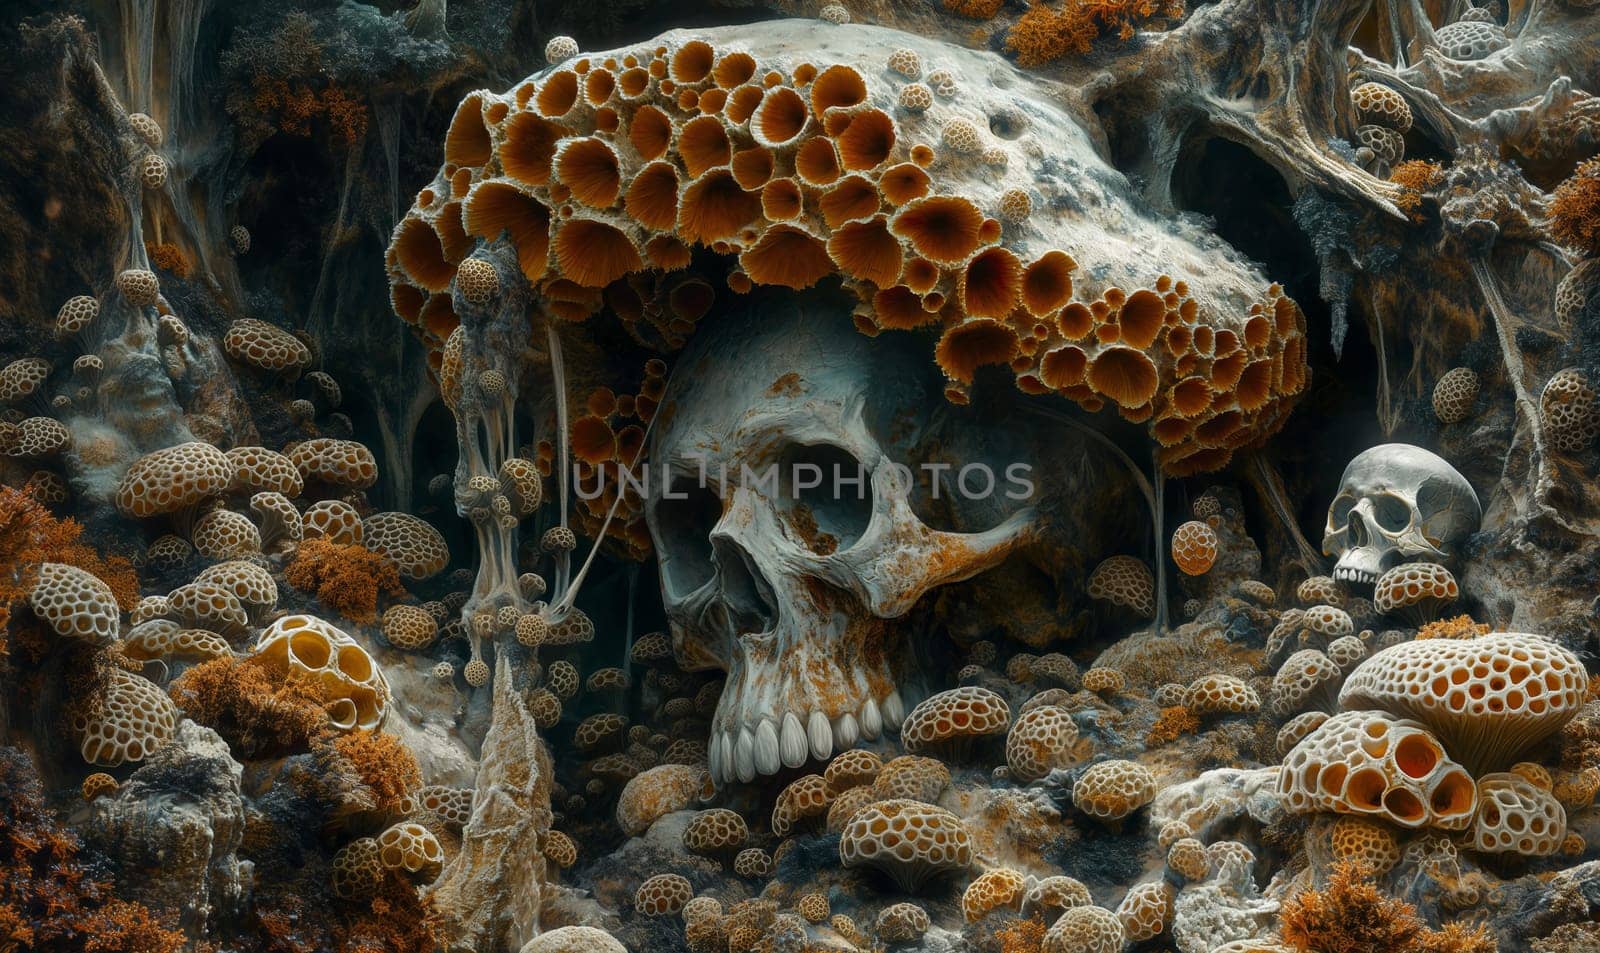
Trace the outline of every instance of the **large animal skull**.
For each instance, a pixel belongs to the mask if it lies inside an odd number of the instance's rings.
[[[1339,557],[1333,574],[1339,581],[1370,584],[1392,567],[1414,560],[1446,561],[1453,557],[1453,546],[1477,529],[1481,516],[1480,502],[1468,481],[1444,459],[1424,449],[1406,444],[1383,444],[1358,454],[1345,468],[1338,493],[1329,509],[1323,543],[1324,554]]]
[[[713,723],[709,751],[712,774],[720,784],[775,773],[896,729],[908,703],[899,690],[903,649],[894,625],[928,591],[990,569],[1032,536],[1035,510],[1020,500],[987,532],[965,533],[934,530],[914,512],[909,463],[943,399],[926,353],[909,337],[875,343],[852,330],[847,304],[827,296],[776,297],[700,331],[674,374],[654,436],[647,518],[659,553],[662,591],[678,655],[685,668],[724,668],[728,679]],[[1024,495],[997,462],[995,499]],[[966,484],[981,496],[984,480],[970,470]],[[959,483],[959,467],[947,474],[950,488]]]

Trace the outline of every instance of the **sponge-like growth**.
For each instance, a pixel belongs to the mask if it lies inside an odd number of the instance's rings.
[[[1074,759],[1074,750],[1079,734],[1076,724],[1066,709],[1053,705],[1042,705],[1024,712],[1008,732],[1006,747],[1006,760],[1011,779],[1022,785],[1044,777],[1052,770],[1069,766]]]
[[[839,852],[842,865],[848,868],[868,866],[886,873],[907,893],[915,893],[933,877],[966,869],[972,863],[973,847],[970,836],[959,818],[947,810],[916,801],[897,799],[879,802],[859,812],[846,827],[840,838]]]
[[[276,583],[270,572],[255,563],[244,560],[231,560],[216,564],[201,571],[195,578],[195,582],[214,583],[233,593],[252,615],[257,617],[269,611],[276,605],[278,594]]]
[[[1027,885],[1024,875],[1014,870],[1002,867],[989,870],[972,881],[963,893],[961,905],[965,921],[974,924],[996,909],[1020,910]]]
[[[144,269],[129,269],[118,273],[114,280],[114,285],[130,305],[140,308],[154,306],[160,296],[159,283],[154,273]]]
[[[1102,561],[1091,574],[1086,588],[1091,598],[1110,602],[1132,610],[1145,617],[1153,616],[1155,609],[1153,574],[1143,562],[1132,556],[1118,555]]]
[[[215,630],[225,634],[237,634],[249,624],[249,615],[242,602],[231,589],[219,583],[197,580],[174,589],[167,596],[169,609],[189,626]]]
[[[402,822],[385,829],[377,839],[380,862],[384,868],[412,875],[423,881],[430,882],[437,877],[443,865],[444,857],[443,850],[434,834],[425,827],[414,822]]]
[[[666,873],[655,875],[645,880],[636,891],[634,903],[636,912],[648,916],[664,916],[678,914],[693,896],[693,887],[686,878],[677,874]]]
[[[305,480],[315,480],[333,487],[365,490],[376,482],[378,473],[375,459],[369,449],[359,442],[329,438],[316,438],[296,444],[287,450],[287,455]]]
[[[1377,711],[1348,711],[1332,717],[1301,741],[1283,762],[1276,788],[1289,810],[1300,813],[1323,811],[1379,817],[1409,829],[1431,826],[1456,831],[1470,824],[1477,807],[1477,792],[1469,773],[1448,757],[1437,739],[1421,723],[1395,718]]]
[[[1341,668],[1322,652],[1315,649],[1303,649],[1292,654],[1283,664],[1275,675],[1272,684],[1272,709],[1281,716],[1301,711],[1310,706],[1323,707],[1333,700],[1333,693],[1342,675]]]
[[[60,563],[47,562],[40,565],[28,600],[34,614],[60,636],[83,641],[93,645],[109,645],[118,635],[120,611],[114,592],[105,582],[83,569]]]
[[[959,752],[967,749],[974,740],[1004,733],[1010,724],[1009,706],[998,694],[978,686],[963,686],[935,694],[917,705],[906,718],[901,727],[902,740],[909,751],[948,750]]]
[[[869,785],[874,781],[883,769],[883,763],[876,753],[860,748],[847,750],[835,756],[824,771],[824,776],[830,790],[836,795],[848,789]]]
[[[1434,620],[1442,608],[1455,600],[1459,595],[1459,587],[1452,573],[1437,563],[1418,562],[1403,564],[1387,571],[1374,584],[1373,604],[1381,613],[1404,616],[1419,623]]]
[[[1436,416],[1440,422],[1447,425],[1457,423],[1467,418],[1476,400],[1480,387],[1478,374],[1470,368],[1457,366],[1441,376],[1435,386],[1432,396],[1432,405]]]
[[[377,838],[363,837],[349,843],[336,852],[332,860],[330,875],[330,881],[335,895],[345,899],[358,899],[373,896],[381,886],[385,873],[385,868],[380,856],[381,852]]]
[[[1491,853],[1513,852],[1526,856],[1548,856],[1559,852],[1567,832],[1567,816],[1563,806],[1550,791],[1515,773],[1490,773],[1478,780],[1479,807],[1472,829],[1472,846],[1480,852]]]
[[[1540,396],[1540,411],[1546,438],[1556,450],[1571,453],[1581,452],[1593,443],[1600,430],[1600,400],[1584,372],[1576,368],[1568,368],[1557,372],[1546,384]]]
[[[400,604],[392,606],[384,612],[381,621],[381,628],[386,639],[395,647],[410,651],[419,651],[431,645],[437,634],[437,624],[430,614],[418,606]]]
[[[927,931],[931,925],[929,916],[923,908],[911,902],[900,902],[885,908],[880,912],[876,920],[876,930],[879,940],[886,944],[913,943],[918,941]]]
[[[930,803],[936,800],[940,794],[951,782],[950,771],[943,763],[933,758],[908,755],[895,758],[888,762],[873,783],[871,790],[881,799],[911,799]]]
[[[1128,890],[1115,912],[1122,925],[1128,941],[1139,942],[1158,936],[1165,930],[1173,915],[1174,892],[1171,887],[1162,880],[1138,884]]]
[[[303,485],[300,473],[287,456],[263,447],[250,446],[231,449],[224,454],[233,470],[228,490],[235,493],[276,492],[292,498],[300,495]]]
[[[254,523],[247,517],[239,513],[224,509],[216,509],[204,515],[195,523],[191,535],[191,542],[199,554],[210,559],[232,559],[261,552],[261,537]]]
[[[1586,697],[1588,675],[1575,654],[1538,635],[1500,632],[1469,639],[1430,639],[1402,643],[1374,654],[1352,672],[1341,691],[1340,702],[1346,708],[1377,708],[1420,721],[1432,728],[1467,769],[1479,773],[1510,764],[1526,749],[1559,729],[1578,712]]]
[[[1075,907],[1091,905],[1093,901],[1089,890],[1082,882],[1070,876],[1058,875],[1039,879],[1025,894],[1021,911],[1026,915],[1043,918],[1046,922],[1051,922],[1064,911]]]
[[[684,829],[683,840],[685,848],[694,854],[715,855],[735,852],[743,847],[748,835],[748,826],[740,814],[728,809],[719,808],[698,812]]]
[[[371,656],[346,633],[321,619],[304,615],[290,615],[279,619],[260,634],[253,653],[271,664],[281,675],[310,679],[318,686],[332,725],[341,730],[377,730],[386,714],[391,695],[387,680]]]
[[[339,545],[357,545],[363,543],[364,527],[358,511],[348,503],[341,500],[322,500],[307,508],[302,518],[302,539],[322,538]]]
[[[1407,103],[1394,89],[1375,82],[1368,82],[1359,85],[1352,90],[1352,96],[1357,112],[1358,122],[1363,125],[1379,125],[1403,134],[1408,131],[1412,123],[1412,113]]]
[[[363,544],[369,550],[378,553],[395,564],[398,572],[405,579],[418,581],[430,578],[442,570],[449,562],[450,552],[443,535],[426,521],[403,512],[379,512],[364,519]]]
[[[201,442],[190,442],[155,451],[135,460],[123,476],[116,493],[117,507],[126,515],[140,519],[187,508],[227,490],[234,471],[225,454],[212,445]]]
[[[1079,777],[1073,788],[1072,795],[1073,803],[1080,811],[1103,820],[1118,821],[1152,801],[1156,792],[1155,778],[1149,769],[1133,761],[1112,759],[1094,764]]]
[[[1219,539],[1216,532],[1206,522],[1195,520],[1181,524],[1171,537],[1171,552],[1174,562],[1183,573],[1192,576],[1202,575],[1209,571],[1218,556]]]
[[[1066,910],[1045,933],[1041,947],[1042,953],[1119,953],[1128,939],[1122,923],[1115,913],[1097,906],[1080,906]]]
[[[1260,709],[1261,701],[1255,689],[1237,677],[1219,673],[1214,673],[1197,678],[1186,689],[1186,706],[1197,715],[1252,712]]]
[[[312,356],[307,345],[290,332],[264,321],[243,317],[232,322],[223,337],[222,345],[226,354],[235,360],[263,370],[279,372],[301,369],[311,364]]]
[[[1394,834],[1387,826],[1356,816],[1342,816],[1336,820],[1330,833],[1330,846],[1334,860],[1358,863],[1374,876],[1380,876],[1386,873],[1400,860],[1401,852]]]
[[[616,811],[618,825],[627,836],[637,836],[649,828],[655,821],[669,813],[686,809],[697,801],[714,793],[709,774],[703,765],[663,764],[642,772],[627,782],[618,800]]]
[[[104,683],[94,698],[81,700],[74,706],[70,726],[84,761],[106,768],[142,760],[169,742],[177,730],[178,710],[169,697],[149,680],[115,667],[106,669]]]
[[[40,358],[29,357],[19,359],[8,364],[0,371],[0,403],[15,403],[38,392],[39,388],[49,376],[52,368],[50,362]]]
[[[810,774],[798,778],[783,789],[775,802],[771,817],[771,829],[776,836],[786,836],[807,820],[825,816],[833,798],[833,793],[825,778],[820,775]]]

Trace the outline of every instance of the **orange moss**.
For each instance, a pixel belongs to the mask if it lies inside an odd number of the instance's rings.
[[[395,737],[366,730],[359,730],[336,737],[332,744],[333,752],[342,759],[372,793],[379,810],[388,810],[397,806],[402,797],[421,784],[420,770],[412,753]]]
[[[1146,744],[1150,746],[1165,744],[1176,740],[1180,737],[1196,732],[1200,726],[1199,718],[1185,705],[1161,708],[1159,716],[1147,735]]]
[[[88,571],[109,585],[124,610],[133,609],[140,597],[137,576],[128,561],[120,557],[104,558],[93,548],[80,541],[83,526],[73,519],[58,519],[36,498],[27,492],[0,486],[0,633],[14,604],[25,598],[32,587],[39,563],[46,562],[64,563]],[[0,653],[4,652],[5,636],[0,634]]]
[[[365,136],[368,120],[366,103],[337,86],[314,88],[303,83],[291,84],[282,80],[262,79],[255,84],[251,106],[270,121],[278,130],[290,135],[302,137],[312,137],[315,124],[322,122],[332,135],[347,147]]]
[[[1418,918],[1415,906],[1385,894],[1368,879],[1364,868],[1350,861],[1337,864],[1325,889],[1303,892],[1286,903],[1281,912],[1280,932],[1285,944],[1304,953],[1369,953],[1380,950],[1390,953],[1495,953],[1496,943],[1483,925],[1473,929],[1453,924],[1441,930],[1431,930]]]
[[[1414,220],[1421,221],[1421,216],[1416,214],[1421,205],[1423,195],[1439,185],[1444,177],[1443,169],[1438,163],[1422,160],[1409,160],[1396,165],[1390,175],[1390,180],[1401,186],[1405,190],[1396,201],[1397,206],[1412,216]]]
[[[284,578],[292,586],[305,592],[314,592],[319,600],[345,617],[357,622],[371,623],[377,620],[377,598],[380,593],[396,597],[406,595],[394,564],[359,545],[340,545],[321,537],[301,543],[292,562],[284,568]]]
[[[153,265],[162,270],[182,278],[188,277],[191,271],[191,264],[176,244],[169,243],[158,243],[146,241],[145,246],[147,255]]]
[[[994,936],[999,945],[997,953],[1038,953],[1042,946],[1042,940],[1046,930],[1045,924],[1036,917],[1016,920],[995,931]]]
[[[253,658],[221,658],[207,661],[184,672],[169,688],[170,696],[189,718],[218,732],[240,757],[247,759],[305,749],[314,738],[329,730],[322,692],[313,681],[292,679],[280,682],[266,662]]]
[[[1600,156],[1579,164],[1573,175],[1558,185],[1550,202],[1550,230],[1556,240],[1587,255],[1600,256]]]
[[[1464,614],[1451,618],[1428,623],[1422,626],[1416,635],[1416,639],[1469,639],[1490,632],[1490,625],[1476,623],[1469,615]]]
[[[1019,65],[1026,67],[1041,66],[1066,56],[1087,54],[1097,39],[1113,35],[1124,41],[1132,38],[1138,29],[1181,18],[1185,11],[1183,0],[1068,0],[1057,9],[1038,1],[1013,26],[1006,37],[1005,48],[1016,53]]]
[[[992,19],[1004,4],[1005,0],[942,0],[944,9],[959,16],[982,20]]]
[[[336,913],[325,906],[320,890],[315,897],[288,892],[258,893],[250,925],[264,953],[432,953],[441,947],[444,934],[435,920],[430,904],[418,896],[417,890],[391,874],[371,901],[339,903]]]

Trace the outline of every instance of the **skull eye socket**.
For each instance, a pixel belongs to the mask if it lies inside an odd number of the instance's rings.
[[[1350,514],[1357,500],[1353,496],[1341,494],[1335,500],[1330,507],[1329,520],[1332,526],[1336,528],[1345,526],[1349,520]]]
[[[1380,493],[1372,496],[1372,511],[1375,521],[1381,529],[1389,533],[1398,533],[1408,528],[1411,522],[1412,512],[1409,502],[1397,496],[1387,493]]]
[[[722,514],[722,500],[708,487],[699,486],[694,479],[675,479],[673,486],[673,498],[664,497],[656,500],[655,517],[659,564],[664,590],[674,598],[682,598],[711,582],[715,572],[712,556],[711,534]]]
[[[829,555],[848,548],[861,538],[871,520],[873,496],[870,471],[849,452],[834,444],[792,445],[779,458],[780,471],[778,507],[783,514],[792,535],[818,555]]]

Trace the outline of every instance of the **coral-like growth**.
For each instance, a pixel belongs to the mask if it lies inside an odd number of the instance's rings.
[[[1492,953],[1497,947],[1483,925],[1471,930],[1456,924],[1441,930],[1430,929],[1419,919],[1414,906],[1386,895],[1369,880],[1360,866],[1349,862],[1337,864],[1326,889],[1303,892],[1283,905],[1280,933],[1288,946],[1303,953],[1368,953],[1375,950],[1406,953]]]
[[[1040,66],[1070,55],[1088,54],[1098,38],[1114,35],[1121,40],[1131,39],[1139,28],[1183,17],[1184,11],[1183,0],[1067,0],[1058,8],[1044,2],[1035,3],[1017,22],[1008,33],[1005,42],[1006,49],[1015,52],[1019,64],[1026,67]]]
[[[371,792],[379,810],[388,810],[397,807],[405,795],[422,783],[420,771],[412,753],[394,736],[362,729],[335,737],[332,743],[332,750],[354,773]]]
[[[306,748],[311,739],[328,729],[328,719],[323,709],[324,699],[318,685],[309,680],[276,680],[269,664],[258,658],[222,658],[205,662],[183,673],[172,685],[168,692],[187,717],[218,732],[239,757],[249,758]]]
[[[1550,230],[1556,240],[1587,255],[1600,256],[1600,157],[1580,163],[1573,175],[1556,188],[1550,204]]]
[[[377,599],[380,594],[399,597],[405,595],[394,563],[358,545],[342,545],[319,538],[304,541],[297,550],[294,560],[284,568],[284,579],[299,590],[314,593],[323,604],[356,622],[371,623],[377,619]]]

